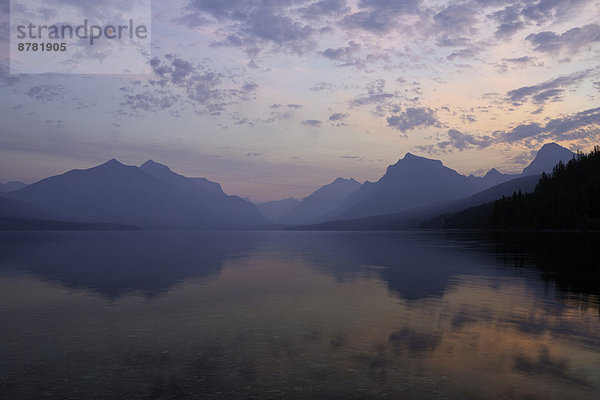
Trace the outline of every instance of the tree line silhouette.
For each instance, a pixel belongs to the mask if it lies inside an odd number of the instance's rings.
[[[600,229],[600,147],[596,146],[588,155],[578,152],[576,156],[565,164],[561,162],[555,166],[551,175],[543,174],[533,192],[525,194],[519,191],[508,197],[504,196],[496,201],[467,209],[448,217],[444,223],[443,228],[534,229]]]

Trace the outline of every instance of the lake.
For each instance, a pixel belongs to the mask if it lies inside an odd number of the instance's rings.
[[[305,399],[597,399],[600,388],[600,235],[588,233],[498,233],[409,231],[405,232],[84,232],[0,233],[0,397],[4,399]]]

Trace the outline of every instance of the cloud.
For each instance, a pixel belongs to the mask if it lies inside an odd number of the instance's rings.
[[[455,51],[446,57],[448,61],[453,61],[458,58],[463,59],[463,58],[470,59],[474,58],[484,49],[478,45],[473,45],[468,47]]]
[[[494,143],[494,139],[491,137],[486,135],[481,137],[470,134],[464,133],[455,129],[450,129],[447,133],[449,140],[440,142],[438,144],[439,149],[447,149],[448,147],[452,147],[460,151],[476,147],[481,149],[489,146]]]
[[[310,119],[312,120],[305,120],[301,121],[301,125],[309,127],[321,127],[322,125],[322,121],[318,120],[314,120]]]
[[[349,117],[350,115],[346,113],[335,113],[329,116],[329,121],[339,121]]]
[[[596,75],[600,72],[598,68],[592,68],[568,75],[561,76],[536,85],[526,86],[507,92],[507,99],[515,105],[520,105],[524,102],[531,100],[536,104],[543,104],[549,100],[557,101],[561,100],[561,94],[565,91],[562,88],[575,85],[588,78]]]
[[[362,57],[356,56],[361,50],[361,45],[355,41],[349,41],[348,46],[335,48],[329,48],[320,53],[323,56],[329,59],[334,60],[339,62],[338,66],[345,67],[351,66],[359,68],[366,68],[367,64],[379,61],[389,61],[390,57],[387,52],[375,53],[370,53]]]
[[[496,142],[513,143],[524,139],[535,138],[539,141],[555,140],[556,141],[571,140],[584,138],[597,140],[600,136],[600,108],[594,108],[577,113],[561,117],[548,120],[545,124],[533,123],[521,124],[505,132],[499,132]]]
[[[422,107],[408,107],[400,114],[391,116],[386,119],[389,126],[398,130],[404,133],[411,130],[418,128],[437,127],[441,127],[442,125],[438,119],[434,110],[430,108]]]
[[[26,93],[28,96],[40,101],[51,102],[57,101],[63,99],[65,94],[65,89],[63,86],[57,85],[42,84],[33,87]]]
[[[530,1],[522,0],[521,2],[523,6],[521,13],[526,19],[539,25],[546,22],[559,20],[565,17],[574,10],[579,10],[587,3],[592,3],[594,0],[548,0]]]
[[[195,28],[208,25],[210,24],[210,20],[201,15],[197,13],[187,13],[173,19],[173,22],[183,25],[189,28]]]
[[[475,115],[471,114],[462,114],[460,118],[465,123],[473,123],[477,122],[477,119]]]
[[[583,140],[590,145],[595,144],[600,140],[600,108],[594,108],[577,113],[548,120],[544,123],[532,122],[523,123],[504,131],[497,131],[490,135],[477,136],[472,134],[464,133],[455,129],[447,130],[448,140],[440,141],[437,146],[431,145],[422,146],[421,150],[434,154],[440,150],[445,151],[451,148],[461,151],[473,148],[482,149],[494,145],[501,145],[512,144],[522,141],[528,141],[536,146],[540,143],[545,143],[551,141],[564,141]]]
[[[329,48],[320,53],[327,58],[338,61],[343,61],[346,63],[352,63],[354,54],[360,51],[361,45],[354,41],[348,42],[348,46],[334,49],[333,48]]]
[[[496,38],[503,39],[509,39],[518,31],[526,27],[521,14],[522,8],[517,4],[511,4],[500,10],[494,12],[488,17],[499,23],[495,33]]]
[[[600,42],[600,25],[594,23],[578,28],[571,29],[559,35],[550,31],[546,31],[527,36],[526,40],[530,42],[533,46],[535,51],[550,53],[556,53],[564,50],[571,54],[575,53],[583,47],[587,47],[595,43]]]
[[[445,8],[434,16],[433,18],[436,30],[445,34],[446,39],[450,37],[457,38],[459,35],[472,33],[473,26],[479,21],[476,15],[477,11],[470,4],[450,4]]]
[[[220,28],[216,33],[222,35],[222,40],[214,43],[215,46],[227,46],[240,47],[250,55],[255,55],[262,51],[266,45],[276,50],[282,50],[298,54],[302,54],[316,46],[313,37],[315,31],[311,26],[293,18],[287,9],[296,4],[294,0],[269,1],[247,0],[189,0],[182,17],[200,19],[208,16],[217,20],[221,24]]]
[[[396,26],[400,17],[406,15],[418,15],[421,10],[421,0],[405,0],[401,1],[389,0],[359,0],[358,7],[362,10],[345,16],[341,22],[341,26],[347,29],[359,29],[379,34],[388,32]]]
[[[514,64],[521,65],[525,65],[529,64],[539,66],[543,65],[543,61],[542,63],[538,63],[536,58],[535,57],[527,56],[523,56],[521,57],[511,58],[507,58],[503,59],[503,61]]]
[[[303,18],[312,20],[326,17],[339,16],[348,13],[351,9],[347,5],[346,0],[323,0],[311,4],[306,7],[303,7],[298,10]]]
[[[155,112],[161,110],[165,110],[172,107],[178,100],[178,97],[163,90],[159,90],[155,91],[147,91],[130,95],[129,94],[125,95],[125,100],[120,104],[136,112],[144,111],[149,112]]]
[[[180,101],[184,99],[193,106],[196,113],[203,114],[219,115],[229,106],[239,101],[248,101],[254,99],[255,94],[259,87],[255,82],[249,81],[238,83],[234,76],[225,72],[217,72],[203,64],[196,64],[189,60],[183,59],[171,54],[167,54],[162,58],[154,57],[150,63],[156,79],[150,80],[143,90],[139,91],[135,86],[121,89],[127,93],[124,102],[120,104],[134,111],[156,111],[170,108]]]
[[[350,106],[356,107],[371,104],[378,104],[386,102],[395,97],[396,95],[395,93],[387,92],[385,90],[385,83],[386,83],[384,79],[377,79],[366,86],[367,93],[360,96],[350,101]]]
[[[314,91],[333,91],[335,88],[333,84],[326,82],[318,82],[310,88],[309,89],[309,90]]]
[[[498,23],[495,33],[496,39],[510,39],[519,31],[524,29],[529,25],[535,25],[539,26],[554,21],[558,21],[566,19],[575,10],[581,10],[587,4],[592,4],[594,0],[541,0],[537,1],[533,0],[525,0],[499,1],[475,0],[480,4],[493,7],[504,6],[500,9],[495,9],[492,13],[488,15],[488,18]]]

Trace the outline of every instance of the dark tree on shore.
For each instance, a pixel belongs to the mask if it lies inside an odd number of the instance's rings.
[[[579,153],[565,165],[561,161],[554,169],[550,176],[543,174],[534,192],[524,195],[519,192],[510,197],[505,197],[495,202],[489,223],[493,228],[524,228],[547,229],[600,229],[600,147],[596,146],[590,154],[586,155]]]
[[[543,174],[535,189],[532,193],[524,194],[519,191],[508,197],[504,197],[494,202],[471,208],[460,212],[446,219],[444,228],[482,228],[505,229],[600,229],[600,147],[596,146],[588,155],[579,153],[566,164],[561,162],[555,166],[551,175]]]

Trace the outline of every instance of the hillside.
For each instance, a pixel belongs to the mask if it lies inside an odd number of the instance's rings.
[[[587,155],[580,154],[565,164],[561,162],[555,166],[551,175],[543,174],[538,184],[532,193],[525,194],[518,192],[509,197],[504,197],[494,202],[467,209],[448,217],[442,227],[447,228],[482,228],[505,229],[600,229],[600,147],[596,146],[592,152]]]
[[[250,203],[236,196],[228,196],[220,190],[220,185],[210,181],[187,178],[172,172],[168,167],[152,162],[146,163],[144,168],[124,165],[114,159],[101,165],[85,170],[73,170],[61,175],[50,177],[4,196],[12,200],[10,210],[17,211],[4,213],[4,217],[37,219],[85,223],[130,225],[153,229],[245,229],[265,226],[270,222]],[[44,216],[34,210],[43,210]]]

